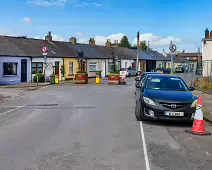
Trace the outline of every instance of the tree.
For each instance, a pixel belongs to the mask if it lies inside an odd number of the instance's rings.
[[[141,42],[139,45],[139,49],[142,50],[147,50],[148,48],[148,45],[147,47],[146,42]],[[137,49],[137,45],[135,45],[131,48],[133,49]],[[150,50],[151,50],[153,49],[148,49]]]
[[[125,35],[124,35],[121,40],[119,46],[120,47],[124,47],[131,48],[131,44],[130,44],[127,36]]]

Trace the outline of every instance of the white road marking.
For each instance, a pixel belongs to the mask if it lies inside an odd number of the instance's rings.
[[[21,107],[25,107],[23,106],[0,106],[0,108],[14,108]]]
[[[1,116],[16,110],[21,108],[25,106],[20,106],[15,108],[2,113],[0,115]]]
[[[145,139],[143,127],[142,121],[140,121],[140,126],[142,139],[143,147],[145,162],[146,166],[146,170],[150,170],[149,160],[148,157],[146,144]]]

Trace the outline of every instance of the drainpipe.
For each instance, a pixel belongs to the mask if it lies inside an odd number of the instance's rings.
[[[30,67],[31,79],[31,84],[33,82],[32,73],[32,58],[34,57],[30,57]]]

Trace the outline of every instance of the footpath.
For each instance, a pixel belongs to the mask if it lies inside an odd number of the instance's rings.
[[[209,122],[212,123],[212,95],[199,91],[195,91],[192,93],[196,96],[198,96],[202,97],[203,105],[204,119]]]

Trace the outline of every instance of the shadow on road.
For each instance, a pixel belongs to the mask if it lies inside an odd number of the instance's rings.
[[[192,127],[192,122],[175,121],[157,120],[153,120],[151,121],[152,120],[143,122],[144,124],[158,126],[174,127],[181,127],[183,128],[188,127]]]

